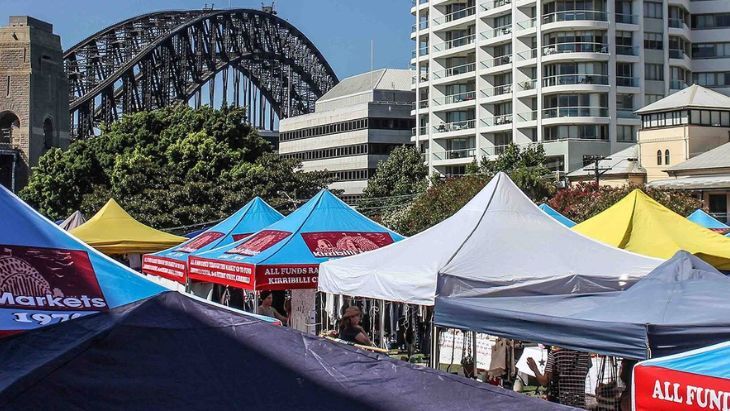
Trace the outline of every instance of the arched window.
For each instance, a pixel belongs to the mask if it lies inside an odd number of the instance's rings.
[[[662,165],[662,152],[663,151],[659,150],[657,152],[657,165]]]
[[[51,118],[46,118],[43,123],[44,143],[44,148],[48,149],[54,146],[53,130],[53,126]]]
[[[665,151],[665,165],[669,165],[670,163],[670,152],[667,148]]]
[[[13,141],[12,137],[15,129],[20,128],[20,123],[18,117],[14,113],[9,111],[4,111],[6,112],[0,113],[0,145],[4,145],[8,146],[12,145]]]

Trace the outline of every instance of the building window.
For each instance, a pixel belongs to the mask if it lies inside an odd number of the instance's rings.
[[[723,193],[724,194],[709,194],[709,210],[711,214],[717,218],[727,222],[727,195]]]
[[[671,164],[670,159],[670,152],[667,148],[665,151],[665,165],[669,165]]]
[[[663,33],[653,32],[644,32],[644,47],[647,49],[659,50],[663,50]]]
[[[664,64],[657,64],[645,63],[645,79],[647,80],[664,81]]]
[[[54,133],[52,120],[49,118],[45,119],[43,124],[44,142],[44,148],[49,149],[54,146],[54,140],[53,135]]]
[[[644,18],[650,18],[663,19],[663,6],[662,2],[644,1]]]
[[[692,15],[692,29],[712,29],[730,27],[730,13],[714,13],[712,14],[696,14]]]
[[[635,133],[635,129],[633,126],[625,125],[617,125],[617,142],[636,142]]]
[[[657,165],[662,165],[662,152],[661,150],[657,150]]]

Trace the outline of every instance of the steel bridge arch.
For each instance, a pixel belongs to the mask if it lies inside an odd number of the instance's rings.
[[[247,106],[250,121],[259,128],[266,128],[266,116],[269,115],[269,128],[273,128],[274,116],[284,118],[313,111],[314,102],[338,82],[336,75],[321,53],[308,38],[291,24],[269,12],[249,9],[227,10],[164,11],[146,14],[123,21],[101,30],[75,45],[64,53],[64,63],[69,82],[72,131],[78,138],[92,135],[95,127],[107,125],[125,113],[157,108],[176,103],[186,103],[192,99],[200,105],[202,87],[208,83],[211,103],[214,99],[216,76],[223,73],[223,102]],[[233,75],[233,101],[227,101],[230,71]]]

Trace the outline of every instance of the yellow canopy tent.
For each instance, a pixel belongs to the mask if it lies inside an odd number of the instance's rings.
[[[101,210],[85,223],[69,231],[73,235],[105,254],[116,254],[147,253],[156,252],[179,244],[188,239],[160,231],[140,223],[127,213],[114,199],[110,199]]]
[[[572,229],[587,236],[611,245],[637,253],[658,258],[670,259],[678,249],[688,251],[717,268],[723,270],[730,270],[730,239],[698,225],[663,206],[641,191],[637,189],[603,212],[577,225]]]

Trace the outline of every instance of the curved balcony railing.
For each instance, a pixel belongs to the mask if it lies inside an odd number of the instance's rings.
[[[531,19],[522,21],[515,23],[516,29],[517,31],[522,30],[524,30],[535,27],[537,18],[533,18]]]
[[[432,152],[433,160],[438,161],[444,160],[463,159],[474,158],[476,155],[476,148],[467,148],[465,149],[448,150],[437,152]]]
[[[532,49],[520,52],[516,54],[517,58],[517,61],[522,61],[536,58],[537,56],[537,48],[533,49]]]
[[[467,130],[476,128],[475,127],[476,122],[473,118],[472,120],[468,120],[448,123],[442,123],[437,126],[434,126],[434,132],[439,133]]]
[[[576,85],[580,84],[587,85],[595,84],[600,85],[608,85],[608,75],[600,74],[565,74],[563,75],[556,75],[543,78],[543,87],[566,85]]]
[[[638,24],[639,19],[637,15],[626,14],[622,14],[617,13],[615,16],[616,23],[629,24]]]
[[[607,16],[605,11],[581,10],[570,10],[566,11],[562,11],[546,14],[543,15],[543,24],[553,23],[553,22],[576,21],[607,21]]]
[[[489,39],[497,37],[506,35],[510,35],[512,32],[512,26],[513,25],[510,24],[502,26],[492,29],[492,30],[485,33],[482,33],[482,37],[485,39]]]
[[[471,7],[456,11],[438,18],[434,18],[433,21],[434,25],[439,25],[466,18],[475,15],[476,7]]]
[[[616,53],[619,55],[626,55],[637,56],[639,53],[639,48],[637,47],[621,45],[617,45],[616,48]]]
[[[556,43],[547,45],[543,47],[543,56],[566,53],[581,53],[585,52],[592,53],[597,53],[608,54],[608,45],[604,43],[588,42],[566,42],[564,43]]]
[[[476,35],[470,35],[451,40],[433,46],[433,51],[438,52],[448,50],[454,48],[463,46],[473,44],[476,38]]]
[[[543,109],[542,115],[543,119],[570,117],[608,117],[608,108],[604,107],[577,106],[575,107],[556,107]]]
[[[433,72],[432,76],[434,80],[441,79],[472,72],[476,70],[476,63],[469,63],[453,67],[443,70]]]
[[[476,91],[469,91],[465,92],[454,94],[442,97],[443,98],[434,99],[434,103],[437,105],[444,105],[463,102],[472,101],[476,99]]]
[[[617,86],[628,87],[639,87],[639,78],[635,77],[631,77],[617,76],[616,79],[616,84]]]
[[[525,91],[530,90],[534,90],[536,87],[537,80],[536,79],[532,79],[530,80],[522,81],[518,83],[519,89]]]
[[[500,85],[489,88],[482,90],[482,95],[485,97],[493,97],[508,94],[512,92],[512,84],[503,84],[505,85]]]
[[[497,126],[511,124],[513,123],[513,113],[499,115],[489,118],[485,118],[481,120],[481,124],[488,127],[493,126]]]
[[[512,56],[510,53],[505,55],[496,57],[492,59],[488,59],[482,62],[482,68],[492,68],[512,63]]]

